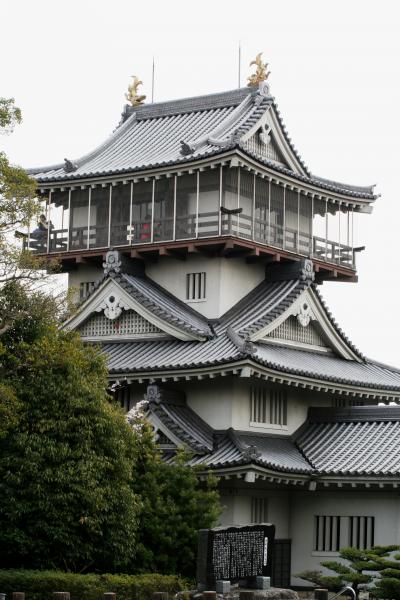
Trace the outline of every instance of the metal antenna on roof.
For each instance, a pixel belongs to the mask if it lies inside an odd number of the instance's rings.
[[[155,65],[154,58],[153,56],[152,67],[152,86],[151,101],[153,104],[154,100],[154,79]]]
[[[240,88],[241,84],[241,44],[239,40],[238,53],[238,88]]]

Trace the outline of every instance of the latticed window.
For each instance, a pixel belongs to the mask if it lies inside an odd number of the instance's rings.
[[[91,337],[114,336],[131,334],[137,336],[162,333],[160,329],[155,326],[133,310],[129,310],[123,312],[119,318],[114,320],[110,320],[103,314],[93,315],[80,329],[81,335],[85,337]]]
[[[315,346],[326,347],[326,344],[317,330],[313,327],[311,323],[306,327],[303,327],[298,321],[296,317],[291,316],[269,334],[269,338],[292,341]]]
[[[279,390],[270,390],[262,386],[251,386],[250,410],[251,416],[250,421],[255,423],[287,426],[287,395],[285,391]]]
[[[96,282],[81,282],[79,285],[79,300],[82,301],[90,294],[94,287],[95,283]]]
[[[314,551],[339,551],[340,547],[341,523],[341,516],[319,516],[315,516],[315,538]]]
[[[338,552],[342,546],[354,547],[361,550],[370,548],[374,546],[375,530],[375,518],[371,516],[344,516],[318,515],[314,517],[314,550],[322,552]]]
[[[359,549],[368,549],[374,546],[375,528],[375,521],[374,517],[368,516],[349,516],[349,546]]]
[[[195,300],[204,300],[206,297],[206,272],[198,272],[196,273],[188,273],[186,276],[186,300],[192,301]]]
[[[251,523],[264,523],[268,522],[268,502],[267,498],[261,497],[251,497]]]

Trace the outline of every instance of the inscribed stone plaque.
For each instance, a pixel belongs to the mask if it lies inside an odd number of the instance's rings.
[[[200,530],[197,567],[197,577],[199,589],[215,589],[215,581],[220,580],[227,580],[234,581],[254,579],[258,576],[271,576],[272,554],[275,529],[274,525],[268,524],[259,524],[233,527]]]

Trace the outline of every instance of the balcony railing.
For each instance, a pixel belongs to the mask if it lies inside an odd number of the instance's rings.
[[[271,247],[353,269],[355,269],[355,250],[349,245],[307,233],[299,229],[268,222],[268,219],[255,218],[244,214],[223,214],[220,210],[182,216],[158,218],[148,218],[132,221],[130,225],[126,223],[114,223],[103,225],[82,226],[58,229],[51,226],[50,231],[42,231],[40,235],[27,235],[24,241],[25,247],[35,253],[42,254],[66,252],[73,252],[79,250],[143,244],[156,244],[160,242],[191,240],[215,237],[230,236],[253,241]],[[311,221],[308,229],[313,230]]]

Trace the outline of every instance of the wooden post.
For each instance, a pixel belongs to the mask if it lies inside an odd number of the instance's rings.
[[[104,600],[116,600],[116,593],[111,592],[107,592],[103,594],[103,596]]]
[[[53,592],[53,599],[56,600],[70,600],[70,593],[68,592]]]
[[[13,592],[12,595],[12,600],[25,600],[25,593],[23,592]]]
[[[317,600],[328,600],[328,591],[327,589],[323,589],[319,588],[314,590],[314,599]]]

